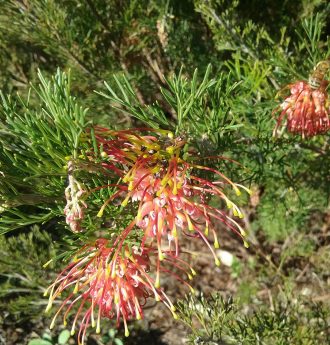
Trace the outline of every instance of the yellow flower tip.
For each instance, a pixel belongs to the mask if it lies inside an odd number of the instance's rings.
[[[104,210],[103,209],[99,209],[101,210],[97,213],[97,217],[101,218],[103,215]]]
[[[65,319],[63,322],[64,327],[65,326],[67,326],[67,321]]]
[[[144,153],[143,158],[148,158],[148,156],[149,155],[145,154]]]
[[[166,148],[166,150],[168,153],[172,155],[174,152],[174,147],[172,146],[170,146]]]
[[[159,252],[159,260],[162,261],[166,258],[165,257],[163,253],[161,252]]]
[[[220,246],[218,241],[217,239],[214,243],[214,247],[215,249],[219,249]]]
[[[136,221],[138,222],[142,220],[142,214],[139,210],[136,217]]]
[[[207,237],[209,233],[209,228],[207,227],[206,227],[204,232]]]
[[[103,158],[107,158],[108,156],[108,154],[106,152],[102,151],[101,154],[102,159]]]
[[[190,286],[190,290],[192,294],[195,294],[195,289]]]
[[[128,337],[129,335],[130,334],[128,329],[125,329],[125,337]]]
[[[67,156],[64,158],[66,161],[70,161],[71,160],[71,156]]]
[[[48,290],[46,290],[43,295],[45,297],[47,297],[48,293]]]
[[[142,318],[140,313],[138,311],[136,315],[136,320],[141,320]]]
[[[229,200],[226,200],[226,204],[228,209],[231,209],[233,207],[233,203]]]
[[[194,277],[190,274],[187,274],[189,280],[192,280],[193,278]]]
[[[77,293],[79,289],[79,286],[78,281],[75,285],[75,287],[73,291],[73,294],[76,294]]]
[[[174,312],[176,311],[176,308],[173,304],[171,307],[171,311]]]
[[[155,286],[156,289],[159,289],[160,287],[160,283],[159,279],[157,279],[154,286]]]
[[[70,334],[72,337],[75,333],[75,330],[71,330]]]
[[[167,136],[171,139],[175,138],[174,137],[173,133],[172,132],[168,132]]]
[[[128,203],[128,199],[125,199],[121,204],[122,207],[126,207]]]
[[[241,235],[244,237],[248,234],[242,229],[243,230],[240,230]]]
[[[237,196],[240,196],[241,194],[241,192],[235,185],[234,189]]]
[[[215,264],[218,268],[221,264],[221,263],[219,259],[217,257],[215,260]]]
[[[46,262],[43,266],[43,268],[46,268],[53,260],[54,259],[50,259],[50,260]]]
[[[197,274],[195,270],[192,268],[191,267],[191,271],[194,276]]]
[[[155,297],[155,301],[157,302],[161,301],[161,299],[159,295],[157,294]]]
[[[100,326],[101,325],[97,325],[96,332],[98,334],[100,334],[101,331]]]
[[[45,310],[45,313],[47,313],[51,310],[52,306],[51,302],[50,304],[48,304]]]
[[[242,219],[244,218],[244,214],[241,212],[239,212],[238,215],[239,218]]]
[[[172,314],[174,319],[177,320],[178,318],[177,314],[173,312]]]
[[[246,241],[242,242],[244,243],[244,247],[247,248],[249,248],[249,243]]]

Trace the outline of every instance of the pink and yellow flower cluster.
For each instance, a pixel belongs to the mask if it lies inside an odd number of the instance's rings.
[[[117,237],[110,240],[103,238],[83,247],[72,262],[58,277],[50,287],[49,309],[53,301],[64,291],[70,292],[55,315],[53,323],[60,312],[65,308],[64,321],[74,304],[80,304],[71,328],[73,333],[79,316],[84,308],[78,339],[83,343],[87,327],[91,324],[99,332],[101,317],[122,320],[128,336],[127,320],[143,318],[142,307],[150,297],[163,302],[175,316],[175,308],[161,286],[161,277],[162,273],[172,276],[193,290],[186,280],[191,279],[195,272],[191,266],[182,259],[181,252],[182,243],[191,237],[198,238],[205,242],[213,255],[216,265],[221,264],[213,248],[219,248],[218,231],[221,226],[238,234],[246,246],[245,233],[239,223],[239,218],[243,218],[243,213],[225,192],[228,186],[239,196],[242,189],[248,191],[244,186],[234,183],[218,170],[195,163],[199,160],[189,154],[186,141],[179,137],[175,138],[171,132],[157,129],[137,129],[117,131],[97,127],[95,131],[95,136],[101,152],[103,168],[117,176],[116,191],[103,205],[96,216],[106,217],[108,204],[119,201],[121,209],[133,213],[134,219]],[[135,233],[140,241],[139,246],[130,244],[129,237]],[[209,176],[217,177],[215,181],[208,179]],[[219,160],[224,157],[212,157]],[[227,211],[223,211],[223,206],[227,207]]]

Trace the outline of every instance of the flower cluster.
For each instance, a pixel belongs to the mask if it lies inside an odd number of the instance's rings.
[[[66,326],[69,312],[75,304],[79,305],[72,324],[71,335],[75,333],[76,324],[81,314],[82,314],[78,337],[79,344],[83,344],[88,326],[96,327],[96,332],[100,333],[100,323],[101,317],[117,320],[117,325],[122,318],[125,329],[125,336],[129,335],[127,320],[135,319],[139,321],[143,316],[142,308],[150,297],[158,301],[162,301],[170,310],[175,318],[175,308],[163,290],[155,287],[155,282],[149,275],[151,264],[150,258],[153,254],[153,250],[146,248],[141,252],[134,248],[123,247],[123,241],[113,243],[105,239],[99,239],[94,243],[83,247],[68,266],[62,271],[55,281],[46,291],[44,295],[50,294],[47,312],[51,307],[53,302],[62,292],[71,290],[67,297],[62,303],[55,315],[49,328],[53,328],[56,320],[61,311],[65,310],[63,321]],[[85,312],[81,312],[85,306]]]
[[[279,127],[286,117],[286,127],[289,132],[295,134],[300,134],[304,137],[309,137],[325,133],[330,129],[330,104],[326,90],[328,83],[324,78],[325,71],[329,68],[329,64],[325,61],[317,65],[315,71],[310,77],[309,81],[298,81],[287,86],[290,90],[290,94],[280,105],[281,112],[277,120],[277,124],[273,133],[276,134]]]
[[[242,218],[243,214],[235,203],[231,201],[224,191],[225,186],[231,186],[237,195],[241,194],[240,189],[242,188],[249,192],[245,187],[234,183],[217,170],[196,164],[183,159],[183,149],[186,142],[180,138],[174,138],[171,132],[156,130],[148,130],[154,134],[141,136],[137,131],[110,131],[99,127],[97,138],[102,145],[104,154],[113,164],[118,163],[122,169],[121,180],[122,181],[120,194],[125,195],[121,206],[126,206],[129,201],[138,203],[136,225],[145,232],[142,244],[151,240],[156,241],[160,261],[164,258],[162,251],[164,238],[168,239],[169,249],[174,244],[176,256],[179,254],[178,231],[200,238],[207,244],[214,256],[216,264],[221,264],[207,238],[209,232],[213,234],[215,248],[219,247],[215,224],[219,222],[243,237],[246,233],[233,218],[218,208],[211,206],[209,202],[212,197],[216,197],[224,202],[236,217]],[[218,176],[218,181],[211,181],[193,174],[198,170]],[[113,139],[104,139],[105,134],[111,135]],[[103,207],[98,216],[103,214]]]
[[[65,308],[64,321],[75,304],[80,305],[73,321],[72,334],[80,314],[82,316],[78,338],[83,344],[87,327],[91,324],[99,333],[101,317],[123,321],[128,336],[127,320],[143,318],[142,307],[149,298],[164,302],[175,317],[175,308],[161,287],[160,278],[163,273],[173,277],[192,290],[186,279],[191,279],[196,273],[190,265],[181,258],[180,246],[185,237],[195,237],[203,240],[212,252],[217,266],[220,262],[213,248],[219,248],[218,227],[222,226],[235,232],[241,237],[246,247],[245,234],[235,217],[242,218],[243,214],[225,192],[226,187],[230,186],[237,195],[241,195],[241,189],[249,190],[238,184],[234,183],[218,170],[198,164],[198,157],[193,157],[187,150],[186,141],[180,137],[176,138],[168,131],[148,128],[117,131],[96,127],[95,137],[101,151],[103,169],[111,172],[110,176],[117,176],[117,183],[105,186],[97,186],[93,191],[111,186],[117,188],[109,199],[105,201],[97,215],[102,218],[108,205],[113,202],[123,209],[129,206],[129,213],[135,216],[127,227],[122,230],[115,240],[110,232],[111,241],[104,238],[96,240],[93,244],[84,246],[77,254],[77,258],[62,272],[48,290],[50,293],[48,310],[56,298],[64,291],[71,291],[56,313],[52,325],[61,311]],[[65,209],[68,224],[74,232],[81,230],[79,225],[83,216],[82,207],[88,207],[80,198],[85,192],[69,173],[69,185],[66,191],[68,203]],[[141,239],[139,245],[132,245],[129,238]],[[210,180],[206,176],[217,176],[216,181]],[[222,206],[227,207],[228,212],[222,210]],[[217,159],[225,159],[222,157],[207,157]],[[84,198],[91,192],[85,193]],[[83,313],[83,308],[88,309]],[[95,157],[94,153],[89,157]]]

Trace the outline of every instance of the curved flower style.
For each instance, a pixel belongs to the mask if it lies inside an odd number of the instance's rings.
[[[75,329],[78,318],[83,312],[83,308],[86,308],[82,317],[78,337],[79,344],[84,344],[84,339],[88,326],[96,327],[96,332],[100,333],[100,317],[111,318],[116,318],[118,326],[122,318],[125,328],[125,335],[128,336],[127,320],[135,319],[140,320],[143,316],[142,309],[148,298],[152,297],[158,301],[162,301],[171,311],[176,318],[175,308],[163,290],[154,286],[155,282],[148,274],[151,265],[150,256],[154,254],[151,248],[144,248],[140,254],[137,250],[131,250],[122,247],[122,243],[118,244],[118,240],[109,248],[109,241],[105,239],[98,239],[94,244],[83,247],[77,254],[75,258],[62,272],[44,294],[46,295],[50,292],[49,302],[46,311],[50,310],[53,302],[64,291],[72,289],[59,308],[54,317],[50,327],[53,328],[57,317],[62,310],[66,309],[64,316],[64,324],[66,325],[66,320],[70,311],[75,304],[79,305],[72,324],[71,334],[75,334]]]
[[[294,134],[300,134],[304,137],[309,137],[327,132],[330,128],[330,104],[328,100],[328,96],[326,90],[329,81],[324,80],[324,76],[330,65],[329,61],[321,61],[316,67],[309,79],[309,82],[303,81],[298,81],[287,86],[290,90],[290,94],[282,103],[279,107],[282,110],[277,120],[277,124],[274,130],[274,135],[276,135],[278,128],[286,117],[286,126],[288,131]]]
[[[243,237],[245,232],[235,220],[224,212],[210,204],[210,197],[215,196],[224,201],[229,209],[232,209],[233,215],[242,218],[243,214],[235,204],[228,198],[223,189],[226,184],[232,186],[238,196],[240,193],[240,188],[247,189],[240,185],[233,183],[219,171],[211,168],[191,163],[181,158],[185,141],[180,138],[173,138],[173,134],[169,131],[146,129],[155,135],[139,135],[138,133],[141,129],[115,132],[104,129],[98,129],[97,139],[102,145],[105,157],[109,157],[111,164],[122,168],[120,191],[115,196],[126,193],[121,206],[126,206],[129,201],[133,202],[138,201],[139,205],[135,224],[144,231],[143,245],[148,240],[153,239],[157,240],[158,257],[161,262],[164,258],[162,239],[167,236],[170,248],[174,242],[176,256],[178,256],[179,247],[178,242],[178,229],[187,234],[186,229],[190,236],[202,238],[214,255],[216,265],[221,264],[207,238],[210,231],[214,237],[214,247],[218,249],[219,245],[215,228],[215,221],[219,221],[223,224]],[[220,181],[212,181],[193,175],[194,170],[199,170],[212,173],[220,177]],[[98,213],[100,217],[109,201],[107,201]],[[104,134],[110,134],[114,139],[108,140],[104,138]]]

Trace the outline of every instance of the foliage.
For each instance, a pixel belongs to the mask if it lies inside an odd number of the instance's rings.
[[[287,301],[286,304],[277,303],[272,310],[267,307],[262,307],[257,310],[247,313],[242,310],[230,299],[226,300],[219,294],[214,294],[208,298],[201,296],[197,297],[189,295],[177,304],[180,311],[180,319],[192,330],[190,342],[194,344],[216,344],[220,343],[227,344],[285,344],[289,343],[294,344],[312,344],[316,342],[327,344],[329,333],[329,310],[317,304],[304,303],[300,301]]]
[[[179,304],[181,319],[194,331],[191,340],[197,344],[218,342],[248,344],[299,344],[326,343],[328,312],[325,305],[316,306],[309,302],[282,301],[277,295],[272,310],[257,305],[249,298],[262,290],[261,279],[271,286],[273,274],[287,293],[291,288],[300,294],[299,275],[290,264],[310,259],[307,270],[325,285],[328,247],[330,176],[329,134],[306,139],[283,132],[276,138],[272,137],[278,100],[285,92],[285,85],[298,80],[305,80],[318,62],[330,57],[329,18],[330,4],[320,0],[292,2],[279,0],[269,1],[186,0],[182,1],[62,0],[0,0],[0,86],[2,90],[0,110],[0,238],[0,302],[1,316],[6,322],[23,321],[32,316],[37,319],[44,302],[40,294],[54,276],[49,269],[56,271],[82,243],[94,240],[110,228],[114,236],[130,223],[136,208],[130,206],[125,209],[114,203],[108,203],[103,217],[97,217],[100,207],[117,192],[111,185],[118,182],[114,174],[100,167],[105,161],[102,150],[97,144],[93,126],[100,125],[114,129],[137,127],[162,128],[189,142],[183,149],[185,156],[194,156],[203,164],[219,170],[231,179],[254,190],[251,201],[240,197],[246,216],[242,224],[248,228],[251,249],[248,259],[239,251],[230,278],[238,285],[237,294],[248,307],[223,299],[217,294],[210,297],[190,297]],[[87,232],[72,233],[64,217],[65,193],[71,181],[93,192],[84,195],[82,201],[88,203],[81,225]],[[243,281],[245,258],[251,265],[248,277]],[[121,343],[112,332],[106,341]],[[45,271],[41,265],[54,259]]]

